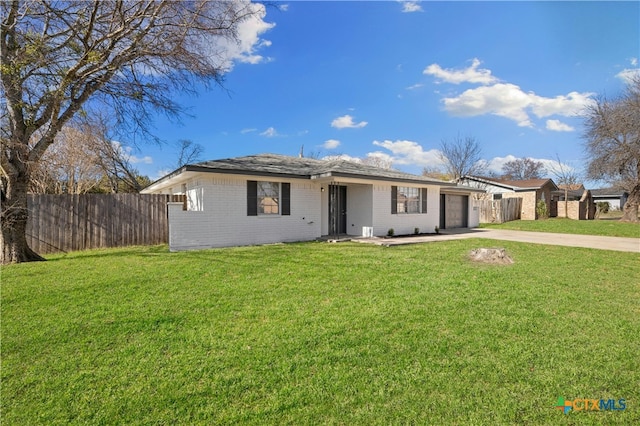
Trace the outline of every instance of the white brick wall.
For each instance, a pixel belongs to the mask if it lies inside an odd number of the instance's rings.
[[[291,184],[290,216],[273,215],[247,216],[247,180],[262,180],[255,176],[202,174],[188,180],[187,190],[202,195],[202,200],[193,204],[202,205],[202,211],[182,211],[182,203],[169,203],[169,244],[172,251],[192,249],[313,240],[328,233],[328,183],[321,184],[303,179],[286,179],[270,178],[271,181],[286,182]],[[428,185],[427,214],[391,214],[391,183],[381,182],[366,184],[349,182],[343,184],[347,186],[347,232],[352,235],[361,235],[363,226],[373,226],[373,235],[384,236],[392,227],[396,235],[411,234],[419,227],[420,232],[433,233],[439,222],[440,186]],[[473,201],[469,202],[469,223],[471,227],[477,226],[478,211],[473,209]],[[326,190],[321,192],[321,186]],[[414,185],[419,188],[424,186]]]
[[[357,184],[347,184],[347,234],[357,236],[361,236],[363,226],[370,227],[373,225],[372,205],[373,189],[373,185]]]
[[[374,227],[373,232],[375,236],[386,236],[389,229],[393,227],[395,235],[410,234],[414,233],[414,229],[417,227],[421,233],[431,233],[435,232],[435,228],[439,223],[439,186],[427,186],[428,190],[427,199],[427,214],[391,214],[391,188],[392,184],[375,184],[373,188],[373,221]],[[403,185],[404,186],[414,186],[412,185]]]
[[[470,196],[468,204],[468,228],[474,228],[478,227],[480,222],[479,218],[480,214],[479,208],[477,204],[477,200]]]
[[[203,211],[183,211],[181,205],[169,205],[169,229],[170,251],[192,249],[259,244],[280,242],[313,240],[320,237],[320,186],[306,180],[278,179],[274,178],[269,180],[291,183],[291,215],[247,216],[247,180],[259,180],[259,178],[247,176],[218,175],[214,177],[204,177],[200,179],[204,194]]]

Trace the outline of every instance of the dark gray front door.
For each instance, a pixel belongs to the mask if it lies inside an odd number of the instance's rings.
[[[332,235],[346,234],[347,226],[346,208],[347,204],[347,187],[339,185],[329,185],[329,234]]]

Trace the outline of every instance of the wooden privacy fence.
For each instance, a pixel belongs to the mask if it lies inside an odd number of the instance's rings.
[[[34,251],[41,254],[98,248],[117,247],[133,245],[148,245],[167,243],[168,236],[167,201],[184,201],[184,196],[152,194],[91,194],[67,195],[30,194],[28,198],[29,218],[27,226],[27,241]]]
[[[480,200],[477,202],[480,210],[480,215],[479,219],[480,223],[502,223],[515,220],[520,219],[522,206],[522,198],[517,197],[515,198],[505,198],[498,200]]]

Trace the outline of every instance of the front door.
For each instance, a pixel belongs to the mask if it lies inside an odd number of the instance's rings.
[[[346,234],[347,228],[347,218],[346,214],[347,198],[347,187],[340,185],[329,185],[329,235],[335,235]]]

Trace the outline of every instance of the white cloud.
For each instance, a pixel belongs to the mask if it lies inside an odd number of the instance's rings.
[[[556,160],[541,158],[537,158],[527,157],[535,161],[537,161],[542,163],[545,169],[545,175],[554,179],[553,172],[555,170],[560,170],[561,166],[565,171],[572,172],[576,172],[575,168],[565,163],[560,163]],[[488,161],[487,162],[487,167],[488,171],[500,175],[504,172],[502,169],[505,163],[516,160],[516,159],[521,158],[512,155],[508,155],[504,157],[495,157]]]
[[[330,140],[325,141],[322,147],[329,150],[337,148],[342,143],[338,140],[332,139],[328,139]]]
[[[151,180],[154,181],[158,180],[163,177],[167,175],[173,171],[173,170],[167,168],[163,168],[156,171],[154,175],[150,176]]]
[[[490,160],[486,162],[488,171],[493,172],[499,175],[502,173],[502,169],[505,163],[515,160],[519,158],[512,155],[508,155],[504,157],[495,157]]]
[[[449,69],[443,69],[439,64],[430,64],[423,72],[423,74],[432,75],[438,79],[445,82],[456,84],[467,82],[468,83],[477,83],[485,85],[495,83],[499,81],[496,77],[492,76],[491,71],[487,69],[477,69],[481,63],[480,59],[474,58],[470,67],[461,70]]]
[[[148,156],[141,157],[131,156],[130,158],[131,162],[135,164],[136,163],[151,164],[154,162],[153,161],[152,157]]]
[[[279,10],[280,10],[284,12],[288,11],[289,7],[289,4],[281,4],[278,6]]]
[[[418,83],[411,86],[407,87],[406,86],[406,90],[415,90],[423,87],[425,85],[421,83]]]
[[[640,68],[635,68],[631,69],[625,69],[620,72],[616,75],[616,77],[622,80],[626,83],[628,84],[634,81],[634,79],[640,78]],[[636,62],[637,65],[637,59],[635,62]]]
[[[532,124],[525,110],[531,103],[529,97],[518,86],[511,84],[497,84],[493,86],[484,86],[474,89],[467,90],[457,97],[445,98],[443,100],[445,110],[455,116],[475,116],[489,114],[497,115],[511,119],[517,122],[519,126],[525,126],[530,127]]]
[[[255,128],[245,128],[240,131],[241,134],[245,134],[253,132],[255,132],[258,130]]]
[[[321,158],[324,160],[333,161],[338,160],[351,161],[349,162],[361,163],[362,161],[361,159],[357,157],[353,157],[346,154],[341,154],[339,155],[331,155],[323,157]]]
[[[139,157],[132,154],[133,148],[129,146],[123,146],[120,142],[116,141],[110,141],[115,150],[119,152],[125,160],[130,162],[132,164],[153,164],[153,158],[149,156]]]
[[[456,116],[476,116],[490,114],[501,116],[513,120],[521,127],[534,127],[529,114],[531,112],[540,118],[556,115],[567,116],[574,116],[580,113],[592,101],[590,93],[584,93],[572,92],[565,96],[558,96],[554,98],[547,98],[539,96],[532,92],[525,93],[519,86],[508,83],[501,83],[490,86],[485,86],[467,90],[458,96],[443,99],[445,110]]]
[[[421,6],[418,1],[401,1],[402,7],[402,12],[405,13],[422,12],[423,10]]]
[[[362,128],[366,126],[369,122],[363,121],[356,123],[353,121],[353,117],[350,115],[344,115],[333,120],[331,124],[332,127],[340,129],[345,128]]]
[[[587,106],[593,102],[593,93],[585,93],[571,92],[565,96],[560,95],[553,98],[547,98],[538,96],[531,92],[530,93],[532,111],[535,115],[541,118],[553,115],[569,116],[576,116],[581,114]]]
[[[563,132],[567,132],[574,131],[575,129],[569,125],[558,120],[547,120],[546,123],[546,128],[549,130]]]
[[[271,137],[281,136],[274,127],[269,127],[264,131],[260,133],[260,136]]]
[[[383,156],[394,164],[403,165],[412,165],[438,167],[443,164],[440,158],[440,151],[436,149],[425,151],[422,146],[416,142],[407,140],[397,140],[395,141],[386,140],[382,141],[374,141],[373,145],[381,147],[391,152],[391,155],[378,151],[369,154],[367,155]]]
[[[254,13],[250,18],[243,21],[237,25],[237,41],[229,39],[216,44],[216,48],[211,52],[213,59],[222,55],[225,59],[225,68],[231,71],[234,62],[257,64],[263,62],[270,61],[272,58],[266,58],[256,52],[262,48],[270,46],[272,42],[261,38],[261,35],[275,27],[275,23],[269,23],[264,21],[266,14],[266,9],[264,5],[259,3],[251,3],[244,0],[233,3],[234,7],[251,9]]]
[[[368,158],[377,158],[385,162],[390,164],[393,163],[393,158],[390,154],[384,153],[380,151],[375,151],[373,152],[367,153],[366,156]]]

